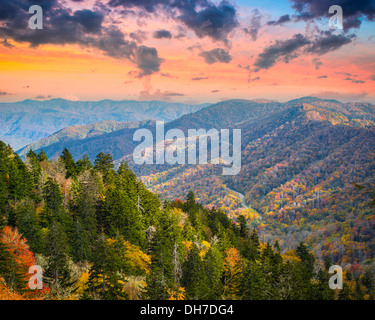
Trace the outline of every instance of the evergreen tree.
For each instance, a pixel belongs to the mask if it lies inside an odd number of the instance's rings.
[[[266,298],[264,289],[266,285],[264,275],[260,264],[254,261],[248,261],[243,270],[239,287],[237,292],[238,296],[245,300],[262,300]]]
[[[93,245],[97,239],[98,231],[98,225],[96,215],[95,196],[90,193],[91,187],[87,185],[86,186],[82,186],[77,196],[76,202],[76,206],[75,211],[76,211],[74,227],[73,247],[75,254],[75,259],[78,261],[91,261],[93,254]]]
[[[100,172],[105,176],[110,170],[114,168],[113,159],[109,152],[105,154],[102,152],[100,152],[97,156],[94,162],[94,169]]]
[[[187,298],[192,300],[207,299],[207,291],[206,287],[207,281],[204,264],[199,254],[199,250],[195,244],[193,244],[192,248],[191,248],[187,259],[183,266],[183,270],[182,285],[185,287],[186,291]],[[210,279],[213,280],[213,278]]]
[[[17,226],[20,232],[27,240],[28,244],[30,248],[33,253],[43,253],[43,245],[41,235],[41,229],[38,217],[37,217],[34,203],[31,199],[27,198],[21,202],[17,207],[16,211],[17,221]]]
[[[125,191],[118,188],[109,188],[106,193],[106,197],[104,205],[106,214],[107,229],[107,234],[113,237],[118,231],[127,240],[134,244],[143,247],[145,244],[145,228],[142,220],[143,220],[134,202],[133,202]]]
[[[215,244],[210,247],[210,248],[205,256],[204,262],[207,280],[206,288],[207,294],[204,299],[217,300],[221,299],[223,292],[223,285],[222,281],[223,273],[223,254]]]
[[[80,218],[79,218],[74,221],[74,227],[72,243],[72,248],[74,252],[75,261],[92,261],[93,255],[93,251],[92,244],[93,244],[90,240],[89,234],[88,233],[84,226],[84,224]]]
[[[87,154],[85,154],[82,159],[78,160],[76,164],[77,165],[77,169],[78,173],[79,174],[87,170],[89,170],[93,168],[92,164]]]
[[[298,256],[302,261],[307,271],[310,278],[312,278],[314,274],[314,270],[315,258],[313,254],[309,252],[307,247],[306,246],[302,241],[296,249],[296,252]]]
[[[40,178],[42,170],[38,157],[35,152],[34,152],[31,148],[27,154],[27,157],[30,162],[33,179],[34,183],[37,184],[39,183]]]
[[[39,162],[48,161],[48,157],[44,150],[42,148],[38,155],[37,157],[38,157]]]
[[[60,158],[63,162],[65,166],[66,172],[66,178],[72,177],[76,177],[78,173],[78,169],[76,164],[71,154],[67,148],[64,148],[60,157]]]
[[[60,290],[61,289],[72,285],[70,272],[69,265],[69,260],[68,253],[69,255],[68,239],[63,227],[59,222],[55,221],[51,224],[47,237],[46,242],[46,253],[48,262],[48,266],[46,272],[45,278],[47,283],[51,284],[51,289],[54,293],[58,295]]]
[[[123,245],[123,241],[120,236],[115,240],[107,239],[105,235],[101,234],[96,242],[94,259],[92,267],[90,268],[87,292],[88,294],[107,300],[122,300],[127,298],[127,294],[123,289],[125,282],[123,273],[129,268],[124,258],[125,254],[125,246]]]
[[[255,229],[254,228],[251,232],[250,237],[246,239],[244,239],[241,249],[241,253],[243,257],[250,261],[258,260],[260,256],[260,242],[257,233]]]
[[[237,219],[238,222],[240,227],[240,236],[245,238],[248,237],[248,229],[247,222],[244,216],[242,215],[240,215]]]
[[[311,289],[311,298],[315,300],[334,300],[335,296],[335,291],[331,289],[328,285],[330,276],[329,275],[327,271],[320,269],[317,273],[317,280],[313,285]]]
[[[147,285],[144,293],[144,297],[154,300],[169,299],[168,290],[179,286],[179,283],[175,283],[176,279],[181,277],[177,276],[176,267],[176,260],[179,260],[182,255],[181,249],[183,246],[177,219],[173,215],[164,214],[160,219],[156,228],[151,228],[155,231],[150,235],[149,242],[149,249],[148,251],[151,256],[151,269],[150,274],[147,275],[146,280]]]
[[[9,288],[13,291],[20,293],[24,291],[26,284],[26,280],[24,272],[20,269],[16,262],[15,258],[12,254],[7,244],[2,241],[1,236],[3,227],[0,227],[0,276],[4,279],[7,286]]]
[[[63,203],[64,199],[57,181],[49,177],[45,184],[43,188],[43,195],[45,202],[44,211],[45,209],[44,215],[42,218],[42,223],[44,227],[48,226],[52,221],[56,221],[60,223],[64,228],[68,228],[70,223],[70,218],[65,209]]]

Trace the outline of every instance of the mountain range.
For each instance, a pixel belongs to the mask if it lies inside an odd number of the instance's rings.
[[[344,103],[334,100],[322,100],[311,96],[283,103],[266,100],[234,100],[224,101],[183,115],[166,123],[165,130],[180,128],[185,132],[189,129],[242,129],[242,171],[237,176],[222,176],[219,165],[135,165],[131,157],[135,144],[132,139],[135,130],[143,127],[155,131],[155,121],[139,121],[128,123],[106,121],[88,125],[68,127],[20,150],[19,154],[24,156],[30,147],[37,152],[42,149],[51,157],[61,154],[62,148],[67,147],[77,161],[86,153],[92,161],[99,152],[110,152],[116,164],[125,159],[132,169],[148,188],[163,198],[173,199],[184,197],[190,189],[195,191],[197,200],[207,206],[217,206],[234,219],[243,214],[252,227],[256,227],[265,242],[280,239],[281,249],[292,249],[301,241],[306,241],[318,255],[328,256],[337,263],[364,263],[375,258],[375,217],[374,210],[369,205],[370,198],[366,192],[357,189],[354,184],[372,187],[375,183],[375,106],[367,103]]]
[[[73,101],[61,99],[53,99],[44,101],[28,100],[12,103],[0,103],[0,140],[10,144],[15,151],[31,143],[46,137],[68,126],[83,125],[109,120],[124,122],[149,120],[151,119],[169,121],[180,117],[185,114],[193,112],[208,106],[210,104],[193,105],[155,101],[115,101],[111,100],[91,101]]]

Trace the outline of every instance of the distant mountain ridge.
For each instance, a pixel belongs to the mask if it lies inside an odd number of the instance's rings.
[[[155,122],[151,120],[128,122],[120,122],[111,120],[107,120],[91,124],[67,127],[51,135],[36,142],[32,143],[21,149],[17,152],[21,157],[25,156],[30,149],[37,150],[43,149],[46,152],[51,156],[58,153],[68,145],[74,149],[74,145],[80,146],[80,147],[88,141],[95,141],[95,137],[124,129],[128,129],[131,133],[133,129],[139,129],[137,128],[148,126]]]
[[[186,134],[188,129],[195,128],[209,129],[214,128],[230,128],[252,126],[258,126],[258,124],[267,123],[268,129],[279,123],[281,118],[285,117],[284,111],[302,107],[304,116],[311,120],[322,121],[327,121],[334,125],[338,124],[349,125],[355,127],[370,127],[375,126],[375,108],[372,104],[360,103],[343,103],[332,100],[327,100],[311,97],[305,97],[284,103],[264,99],[252,100],[236,99],[223,101],[184,115],[165,124],[165,130],[176,128],[182,129]],[[86,152],[92,160],[100,151],[113,153],[114,160],[119,160],[135,147],[132,138],[134,131],[139,128],[144,127],[154,130],[154,121],[136,121],[129,124],[112,122],[107,121],[88,125],[68,127],[21,149],[17,152],[22,156],[31,148],[35,151],[42,149],[51,157],[59,153],[66,146],[71,152],[75,159],[79,159]],[[100,113],[99,105],[92,108]]]
[[[115,101],[111,100],[91,101],[73,101],[61,99],[53,99],[43,101],[31,100],[27,100],[11,103],[0,103],[0,140],[10,144],[15,151],[31,143],[46,137],[66,127],[76,125],[84,125],[98,122],[106,120],[112,120],[122,122],[152,120],[157,120],[170,121],[176,119],[185,114],[194,112],[210,105],[211,104],[197,104],[199,105],[154,101]]]
[[[373,240],[375,236],[375,217],[373,209],[368,207],[368,195],[356,190],[353,183],[369,186],[375,185],[375,106],[367,103],[347,103],[310,97],[306,97],[285,103],[263,100],[259,101],[238,99],[220,102],[166,123],[165,130],[180,128],[186,133],[188,129],[241,129],[242,135],[241,172],[234,176],[221,176],[221,167],[210,165],[135,165],[132,158],[132,152],[137,143],[133,142],[133,132],[139,128],[146,128],[154,132],[156,124],[152,121],[128,123],[107,122],[84,126],[67,128],[33,145],[37,153],[43,147],[49,157],[60,153],[66,146],[77,160],[87,153],[92,161],[99,152],[110,152],[117,165],[124,159],[149,189],[163,198],[173,199],[185,196],[189,190],[194,190],[197,200],[205,205],[216,206],[235,219],[242,214],[255,227],[265,240],[270,242],[278,238],[282,249],[293,249],[299,241],[306,241],[318,255],[330,256],[331,261],[339,265],[358,262],[362,263],[373,257]],[[242,200],[236,192],[243,194],[248,208],[244,207]]]

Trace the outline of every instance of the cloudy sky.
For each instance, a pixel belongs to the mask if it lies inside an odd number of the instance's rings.
[[[261,1],[239,0],[218,1],[204,0],[84,0],[0,0],[0,101],[17,101],[25,99],[38,99],[63,98],[73,100],[99,100],[104,99],[125,100],[161,100],[191,103],[214,102],[232,98],[255,99],[263,98],[284,101],[308,95],[337,99],[343,101],[364,101],[375,103],[375,0],[350,1],[346,0],[265,0]],[[29,8],[33,4],[41,5],[44,14],[42,30],[33,30],[28,28]],[[339,5],[343,8],[344,30],[330,30],[328,9],[332,5]]]

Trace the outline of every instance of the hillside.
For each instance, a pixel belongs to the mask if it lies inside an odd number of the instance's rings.
[[[362,121],[354,115],[349,118],[336,108],[332,111],[310,104],[298,102],[296,106],[260,119],[252,119],[238,124],[237,128],[242,128],[242,169],[239,175],[223,177],[221,171],[209,166],[188,166],[171,168],[167,166],[135,166],[134,170],[140,175],[148,188],[162,197],[171,199],[178,198],[190,189],[196,190],[198,200],[207,205],[216,205],[232,217],[243,213],[258,230],[265,241],[272,241],[276,238],[280,239],[280,246],[285,250],[295,247],[298,242],[304,240],[323,258],[328,258],[336,263],[361,263],[370,262],[374,257],[374,210],[369,207],[369,196],[353,187],[353,182],[370,187],[375,184],[375,127],[367,127],[373,112],[364,115],[367,119]],[[251,206],[251,211],[241,208],[240,198],[229,189],[237,191],[245,195],[245,203]]]
[[[126,128],[78,140],[71,140],[62,144],[69,149],[76,160],[86,153],[92,158],[99,151],[111,153],[117,165],[125,159],[148,188],[163,198],[173,199],[182,198],[190,190],[195,190],[197,201],[210,208],[215,205],[235,220],[240,214],[244,216],[252,226],[257,228],[265,241],[279,238],[282,250],[294,248],[300,240],[305,240],[321,258],[328,258],[337,263],[366,263],[374,258],[374,211],[368,207],[369,196],[354,187],[353,182],[370,187],[375,183],[375,131],[374,127],[375,109],[373,105],[358,103],[344,103],[307,97],[285,103],[270,101],[258,101],[236,100],[224,101],[167,123],[165,129],[180,128],[185,131],[190,128],[238,128],[242,130],[242,168],[240,174],[233,176],[222,176],[220,166],[206,165],[173,166],[169,165],[135,165],[132,161],[132,151],[135,145],[132,141],[134,128]],[[52,145],[46,149],[48,156],[53,156],[61,145]],[[145,126],[154,132],[154,122]],[[240,194],[244,194],[245,208]]]
[[[170,121],[178,118],[185,114],[194,112],[208,106],[210,104],[195,105],[191,105],[179,103],[172,103],[157,101],[115,101],[111,100],[93,101],[73,101],[61,99],[53,99],[45,101],[28,100],[12,103],[0,103],[0,139],[9,144],[16,150],[17,150],[31,143],[46,137],[68,126],[83,125],[108,120],[112,120],[122,122],[152,120],[150,119],[159,120]]]
[[[161,201],[140,182],[124,161],[115,171],[111,158],[98,154],[93,165],[87,158],[82,162],[75,163],[67,150],[59,159],[48,159],[31,152],[26,163],[8,146],[0,140],[0,209],[0,299],[17,300],[220,300],[373,300],[375,292],[371,264],[364,271],[345,266],[343,290],[333,290],[328,284],[330,263],[322,260],[312,253],[302,241],[294,249],[281,252],[278,242],[268,243],[259,238],[257,230],[250,228],[243,215],[235,222],[217,208],[206,208],[197,202],[194,192],[190,191],[183,197],[187,200]],[[36,290],[25,285],[31,267],[43,267],[43,287]]]
[[[103,141],[103,135],[110,133],[119,131],[122,133],[129,132],[129,136],[133,131],[139,128],[149,126],[154,122],[152,120],[135,122],[120,122],[109,120],[87,125],[75,126],[67,127],[49,136],[31,144],[19,150],[18,153],[21,157],[24,157],[30,149],[35,150],[39,150],[43,149],[50,157],[52,157],[60,153],[67,145],[78,159],[84,151],[92,160],[98,154],[97,150],[106,147],[101,143],[96,143],[99,141]],[[94,151],[87,145],[90,144],[96,147]],[[109,136],[113,139],[112,147],[115,147],[113,134]],[[131,137],[123,141],[124,145],[129,139],[131,140]]]

